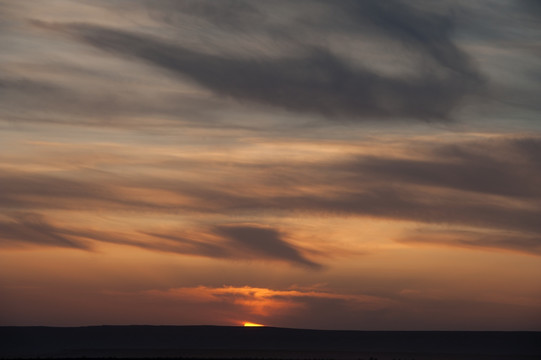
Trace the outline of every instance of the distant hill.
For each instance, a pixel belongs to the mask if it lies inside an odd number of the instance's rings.
[[[256,328],[209,326],[92,326],[88,327],[0,327],[0,358],[38,357],[43,358],[96,357],[129,357],[154,358],[158,357],[209,358],[311,359],[333,359],[424,360],[470,360],[477,359],[496,360],[541,359],[541,332],[413,332],[304,330],[266,327]]]

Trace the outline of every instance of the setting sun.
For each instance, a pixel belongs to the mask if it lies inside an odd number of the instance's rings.
[[[244,322],[243,325],[245,327],[262,327],[265,325],[249,322]]]

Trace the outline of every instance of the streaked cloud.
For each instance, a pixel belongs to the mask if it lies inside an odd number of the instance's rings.
[[[309,267],[318,267],[284,239],[278,230],[268,226],[264,214],[294,213],[301,212],[318,216],[358,216],[437,225],[473,228],[483,231],[494,229],[515,233],[528,239],[519,243],[522,251],[538,254],[538,240],[541,229],[538,219],[540,214],[538,180],[541,176],[538,152],[539,138],[525,137],[498,137],[445,144],[427,141],[417,144],[401,143],[402,152],[395,156],[357,155],[336,156],[329,160],[310,162],[281,160],[277,163],[270,159],[253,164],[244,162],[214,163],[210,174],[193,162],[179,161],[183,169],[191,169],[197,173],[196,182],[174,170],[174,162],[166,160],[165,170],[160,170],[161,164],[148,167],[150,175],[118,176],[114,171],[101,173],[96,177],[88,176],[86,169],[70,170],[71,174],[46,175],[7,170],[2,170],[3,202],[11,207],[39,213],[52,209],[79,210],[83,201],[87,211],[103,210],[129,212],[137,216],[150,212],[156,214],[199,214],[204,217],[219,217],[218,224],[191,224],[190,236],[185,236],[172,226],[160,230],[144,227],[132,230],[139,241],[125,243],[152,249],[219,258],[263,258],[281,260]],[[492,241],[485,237],[477,237],[476,246],[514,248],[504,241]],[[249,225],[222,225],[231,214],[241,218],[250,213]],[[116,161],[123,162],[130,158],[118,157]],[[157,158],[170,159],[168,155],[157,155]]]
[[[438,230],[426,228],[408,234],[401,238],[397,239],[397,241],[409,244],[422,244],[452,246],[474,249],[482,249],[509,250],[532,255],[541,255],[541,236],[538,234],[526,234],[518,232],[484,231],[458,230]]]
[[[100,242],[133,246],[149,250],[221,259],[281,261],[314,269],[320,268],[321,265],[306,258],[302,253],[300,249],[288,243],[278,231],[273,228],[248,225],[230,225],[217,226],[212,229],[201,228],[183,233],[170,228],[168,233],[155,233],[135,230],[131,232],[109,231],[97,230],[89,228],[64,227],[50,223],[43,215],[36,213],[20,213],[11,215],[9,220],[0,221],[0,245],[11,247],[20,247],[26,245],[62,247],[86,250],[92,250]]]
[[[148,290],[145,294],[155,297],[181,300],[185,301],[203,303],[229,303],[239,306],[249,313],[271,319],[277,315],[308,308],[311,302],[318,299],[348,303],[360,309],[371,310],[384,308],[394,304],[392,300],[376,296],[349,294],[340,294],[314,289],[296,289],[278,290],[246,286],[242,287],[227,286],[215,288],[201,286],[193,288],[175,288],[164,291],[160,290]]]
[[[0,244],[20,246],[28,243],[40,245],[76,248],[81,249],[88,249],[87,245],[83,242],[74,240],[67,236],[50,224],[41,216],[37,214],[19,214],[10,221],[0,221]]]

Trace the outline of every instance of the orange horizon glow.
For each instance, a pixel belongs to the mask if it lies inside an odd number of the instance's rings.
[[[264,327],[265,325],[249,322],[243,322],[243,326],[246,327]]]

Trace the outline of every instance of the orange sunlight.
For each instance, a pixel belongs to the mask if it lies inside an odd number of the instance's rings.
[[[243,325],[245,327],[262,327],[265,325],[249,322],[244,322]]]

